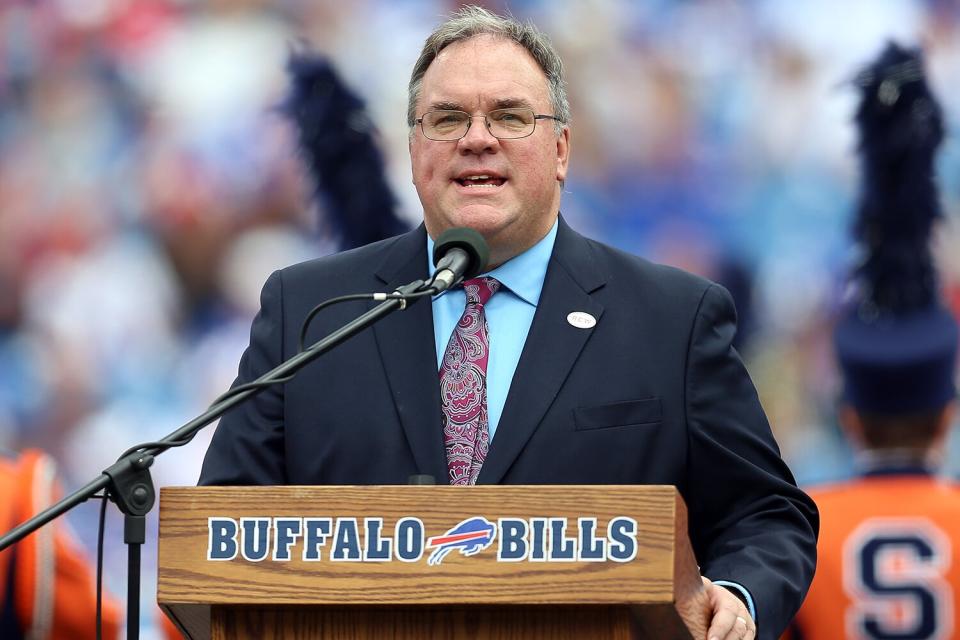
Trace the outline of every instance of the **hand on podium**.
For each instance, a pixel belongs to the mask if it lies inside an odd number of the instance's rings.
[[[729,590],[712,582],[707,577],[702,577],[705,596],[708,601],[711,619],[708,634],[696,633],[688,619],[688,624],[695,637],[707,638],[705,640],[754,640],[756,636],[756,625],[744,603]]]

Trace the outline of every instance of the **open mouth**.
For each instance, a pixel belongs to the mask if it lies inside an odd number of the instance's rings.
[[[458,184],[465,187],[476,188],[492,188],[501,186],[506,183],[506,178],[484,174],[478,174],[455,179]]]

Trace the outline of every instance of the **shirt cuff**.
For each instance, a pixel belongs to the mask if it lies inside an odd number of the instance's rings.
[[[713,583],[724,587],[731,591],[742,600],[743,600],[756,626],[758,623],[753,598],[747,589],[738,583],[722,580],[715,580]]]

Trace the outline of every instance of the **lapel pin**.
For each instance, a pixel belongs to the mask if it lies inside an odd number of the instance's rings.
[[[567,319],[568,323],[574,327],[584,329],[589,329],[595,326],[597,321],[595,317],[588,313],[579,311],[575,311],[568,314]]]

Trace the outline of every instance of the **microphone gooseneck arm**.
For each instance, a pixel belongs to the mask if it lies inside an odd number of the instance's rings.
[[[459,247],[453,247],[445,253],[444,257],[437,263],[434,276],[430,284],[440,293],[459,283],[466,278],[465,274],[471,265],[471,254]]]
[[[489,249],[482,235],[472,229],[461,227],[447,230],[438,237],[434,247],[433,258],[436,270],[429,284],[440,292],[444,291],[466,279],[476,276],[484,270],[489,260]]]

